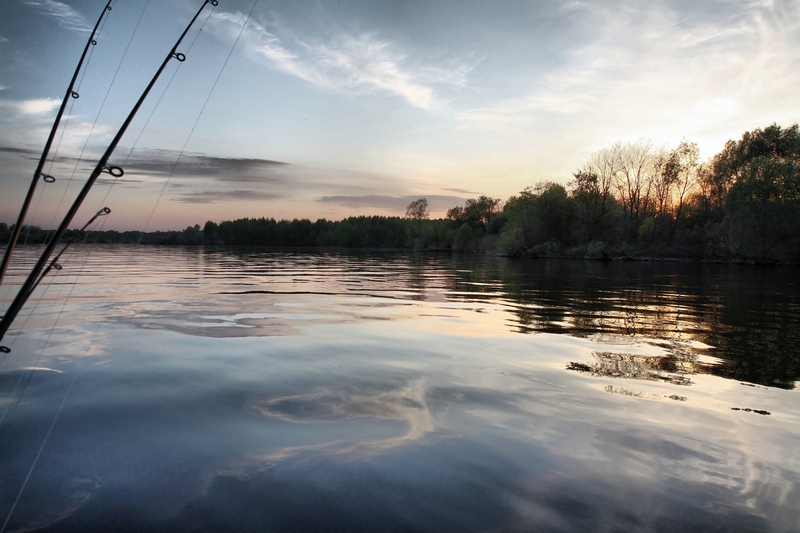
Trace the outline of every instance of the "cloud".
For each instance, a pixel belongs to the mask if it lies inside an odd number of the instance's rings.
[[[37,154],[34,150],[15,147],[5,146],[0,146],[0,152],[11,153],[19,154],[27,156],[37,156]]]
[[[413,201],[418,199],[423,196],[428,199],[430,211],[440,211],[448,209],[456,205],[460,205],[464,203],[465,199],[457,196],[435,195],[388,196],[382,195],[366,195],[354,196],[338,195],[336,196],[324,196],[316,199],[317,202],[337,204],[343,206],[358,208],[371,207],[396,211],[404,213],[408,205]]]
[[[690,4],[659,1],[646,4],[627,2],[609,4],[597,3],[573,4],[568,15],[573,26],[585,29],[586,41],[569,50],[565,62],[555,66],[536,80],[535,88],[529,93],[460,111],[455,115],[463,127],[492,129],[497,131],[516,132],[531,126],[570,127],[576,125],[602,142],[602,137],[637,136],[660,131],[679,139],[682,135],[701,135],[706,131],[744,128],[742,121],[764,116],[769,124],[775,116],[796,115],[797,102],[796,88],[800,75],[791,65],[800,60],[800,2],[735,2],[710,6],[703,3]]]
[[[232,201],[260,201],[276,199],[281,195],[254,190],[230,190],[228,191],[202,191],[186,193],[180,195],[172,200],[179,202],[195,204],[211,204]]]
[[[9,42],[9,39],[6,38],[2,36],[0,36],[0,44]]]
[[[19,110],[24,114],[44,114],[49,112],[58,107],[62,103],[58,100],[47,98],[41,99],[27,100],[19,102]]]
[[[355,454],[362,458],[364,453],[381,453],[417,441],[435,431],[432,415],[426,400],[427,386],[423,380],[418,380],[396,390],[378,391],[355,386],[344,388],[322,388],[306,393],[292,396],[265,398],[248,402],[247,408],[265,417],[298,424],[315,424],[355,419],[393,421],[407,425],[405,432],[400,435],[375,440],[344,443],[340,441],[318,447],[315,451],[320,454],[327,452],[334,455],[348,455]],[[279,449],[274,453],[261,455],[260,459],[280,460],[309,450],[306,446]]]
[[[91,31],[90,26],[82,15],[69,5],[53,0],[24,0],[24,4],[31,6],[48,16],[55,18],[58,23],[66,29],[87,32]]]
[[[314,43],[292,36],[283,39],[260,24],[251,21],[241,37],[250,55],[274,68],[321,87],[354,93],[387,93],[401,97],[414,107],[430,110],[436,107],[434,85],[464,87],[469,68],[466,64],[448,68],[433,66],[408,66],[411,61],[395,44],[372,33],[365,33],[357,35],[338,34],[322,43]],[[244,14],[217,13],[213,17],[213,25],[217,31],[235,35],[245,21]]]
[[[458,188],[443,188],[442,190],[452,191],[457,193],[473,195],[477,195],[481,194],[481,193]]]
[[[433,101],[433,88],[414,82],[414,76],[400,67],[406,56],[392,52],[392,47],[389,42],[379,40],[373,35],[362,35],[357,37],[347,36],[340,36],[332,43],[315,47],[316,55],[324,66],[340,74],[343,85],[355,88],[363,87],[368,88],[375,87],[403,97],[412,105],[424,109],[429,109]]]
[[[291,166],[287,163],[255,158],[234,158],[210,156],[203,154],[192,153],[180,155],[178,151],[168,150],[148,150],[137,152],[136,156],[128,159],[124,166],[129,171],[154,175],[168,175],[174,171],[175,175],[201,177],[213,177],[222,182],[242,182],[246,181],[261,182],[271,181],[268,175],[276,169]]]

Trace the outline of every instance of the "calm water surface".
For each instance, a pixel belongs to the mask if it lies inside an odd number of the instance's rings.
[[[9,531],[791,531],[800,531],[800,292],[797,269],[721,265],[525,260],[458,255],[80,246],[47,288],[40,288],[3,342],[13,350],[0,359],[0,519]],[[20,283],[23,266],[33,261],[35,248],[22,249],[10,283]],[[3,308],[8,305],[11,289],[0,287]]]

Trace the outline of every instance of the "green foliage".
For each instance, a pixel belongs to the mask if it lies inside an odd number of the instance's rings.
[[[588,242],[596,240],[613,241],[615,237],[621,213],[620,205],[613,196],[609,188],[602,188],[600,179],[596,173],[584,170],[573,173],[574,180],[569,183],[571,189],[570,196],[574,202],[575,214],[574,234],[579,242]]]
[[[463,223],[454,234],[453,243],[453,251],[457,251],[461,252],[466,251],[475,251],[473,236],[474,238],[472,227],[467,223]]]
[[[476,199],[468,199],[465,203],[465,207],[454,207],[447,212],[447,218],[452,220],[460,225],[467,224],[476,229],[484,228],[491,221],[492,217],[502,212],[499,207],[501,200],[498,198],[492,198],[484,195]]]
[[[575,212],[575,201],[569,197],[565,188],[561,185],[550,182],[543,182],[532,188],[526,188],[517,196],[513,196],[505,203],[504,212],[509,221],[504,231],[514,235],[500,239],[501,251],[508,253],[518,253],[519,247],[530,248],[550,241],[565,245],[572,243],[573,223]],[[512,249],[503,248],[510,245]]]
[[[604,258],[615,255],[642,254],[661,256],[677,255],[711,259],[734,259],[764,262],[789,261],[800,262],[800,130],[796,124],[784,130],[776,124],[744,134],[740,140],[726,142],[725,149],[703,165],[698,162],[698,146],[685,140],[671,150],[655,149],[647,142],[613,145],[594,154],[582,169],[575,172],[567,188],[554,182],[542,182],[507,199],[501,211],[501,199],[481,195],[449,210],[445,219],[430,220],[426,197],[410,202],[405,217],[358,216],[338,221],[300,219],[276,221],[272,218],[248,218],[190,226],[183,230],[150,233],[106,231],[82,233],[68,231],[64,238],[91,243],[200,244],[369,248],[407,248],[499,253],[513,255],[557,255]],[[41,244],[53,233],[35,226],[24,227],[19,243]],[[0,222],[0,242],[7,241],[11,228]]]
[[[724,150],[714,157],[704,177],[707,197],[705,203],[712,215],[711,219],[721,227],[720,242],[736,257],[760,261],[799,260],[800,248],[800,131],[796,124],[785,130],[774,124],[766,128],[745,133],[739,141],[728,141]]]
[[[428,207],[428,202],[426,198],[420,198],[417,200],[413,201],[407,206],[406,215],[407,219],[420,221],[429,218]]]

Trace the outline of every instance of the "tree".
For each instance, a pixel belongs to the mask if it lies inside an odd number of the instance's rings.
[[[741,255],[763,261],[798,259],[800,244],[800,130],[797,124],[785,130],[774,124],[762,130],[758,129],[745,133],[739,142],[729,141],[723,151],[713,159],[710,179],[729,188],[724,199],[724,224],[732,247]]]
[[[406,213],[405,217],[408,219],[418,221],[424,220],[429,218],[428,207],[428,202],[426,198],[419,198],[419,199],[411,202],[407,207]]]
[[[463,208],[454,208],[448,211],[448,217],[459,222],[466,223],[475,228],[483,228],[488,224],[493,216],[500,213],[499,207],[501,200],[498,198],[494,198],[483,195],[476,199],[468,199]]]
[[[562,185],[550,182],[541,182],[535,186],[527,188],[520,192],[519,196],[512,196],[506,203],[504,210],[509,219],[509,225],[503,232],[516,236],[510,240],[515,248],[520,246],[520,237],[525,248],[530,248],[537,245],[550,242],[560,245],[570,244],[571,240],[573,209],[573,202]]]
[[[670,232],[670,241],[673,237],[675,229],[682,216],[685,202],[690,192],[695,189],[698,178],[699,160],[699,147],[694,143],[683,140],[675,149],[671,150],[664,161],[656,188],[659,202],[659,214],[667,209],[671,210],[673,222]]]
[[[659,174],[662,162],[660,155],[654,149],[650,141],[641,141],[627,144],[618,143],[611,147],[615,153],[614,160],[616,164],[614,175],[614,184],[618,192],[620,201],[627,217],[632,225],[631,230],[636,231],[641,220],[647,215],[651,205],[651,194],[656,176]]]
[[[587,163],[579,173],[588,178],[594,176],[594,183],[587,187],[587,192],[591,192],[599,197],[604,206],[612,196],[612,188],[614,184],[616,172],[620,169],[620,151],[617,145],[613,147],[602,149],[592,155]],[[579,176],[574,174],[576,181],[580,182]]]
[[[570,197],[575,201],[578,221],[578,232],[582,240],[586,241],[601,240],[609,240],[612,236],[613,231],[611,214],[618,206],[611,192],[611,185],[610,176],[607,172],[603,178],[596,170],[603,171],[591,162],[582,169],[573,174],[574,179],[569,182],[570,192]]]

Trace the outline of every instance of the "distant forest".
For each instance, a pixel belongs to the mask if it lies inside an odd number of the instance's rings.
[[[177,231],[137,232],[93,231],[83,235],[67,234],[79,242],[172,245],[223,245],[305,247],[381,248],[495,253],[500,255],[601,258],[641,257],[800,263],[800,131],[797,124],[785,129],[775,125],[745,133],[739,141],[728,141],[723,151],[701,164],[697,144],[685,141],[672,149],[658,149],[651,142],[619,143],[596,152],[583,167],[574,172],[567,186],[543,181],[505,200],[481,195],[449,210],[444,219],[430,219],[427,199],[421,198],[409,204],[405,217],[359,216],[338,221],[297,219],[291,221],[259,218],[207,223]],[[44,243],[51,233],[34,226],[25,228],[19,242]],[[0,222],[0,240],[8,241],[9,227]]]

